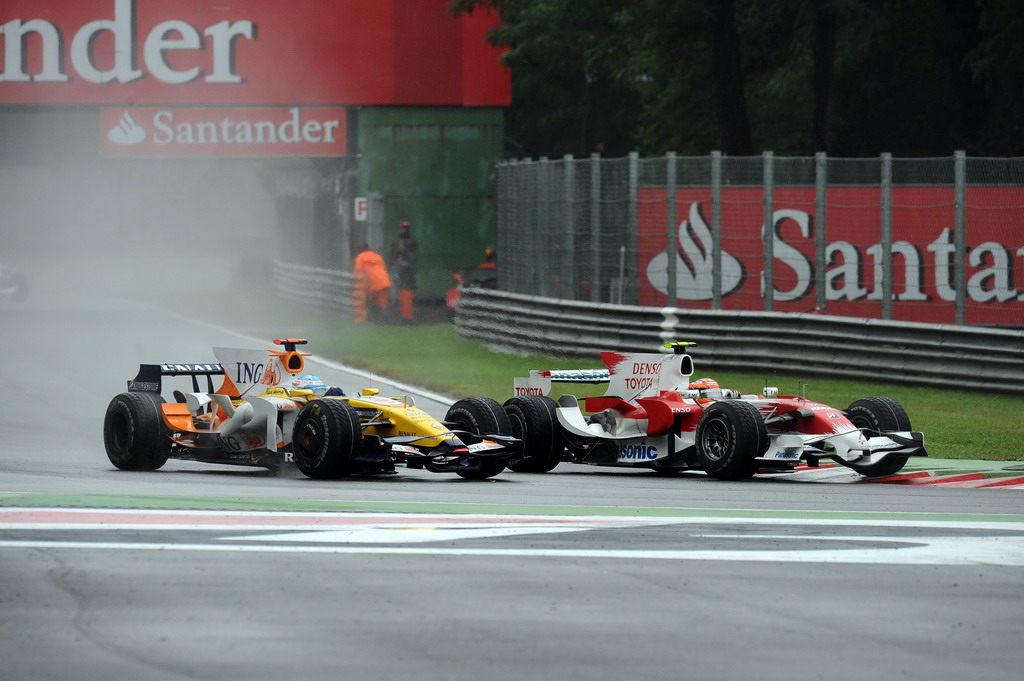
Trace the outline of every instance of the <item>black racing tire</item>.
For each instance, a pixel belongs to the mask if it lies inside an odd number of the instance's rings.
[[[109,404],[104,418],[103,433],[104,444],[108,458],[113,465],[120,470],[154,471],[165,465],[170,453],[171,441],[163,423],[161,405],[165,402],[158,393],[144,392],[127,392],[115,396]]]
[[[760,414],[752,404],[738,400],[715,401],[706,408],[699,421],[696,432],[696,448],[700,464],[707,474],[721,480],[741,480],[752,477],[757,470],[756,458],[764,453],[768,447],[767,429]]]
[[[488,398],[468,398],[459,400],[450,407],[445,418],[446,423],[458,430],[464,430],[481,437],[491,434],[511,434],[511,425],[505,412],[495,400]],[[505,470],[505,460],[488,457],[479,457],[479,466],[471,470],[458,470],[456,474],[466,479],[479,480],[493,477]]]
[[[518,472],[544,473],[553,470],[561,460],[564,449],[561,439],[556,412],[556,403],[548,396],[519,396],[508,399],[502,406],[509,419],[511,430],[511,435],[523,441],[524,449],[524,457],[518,462],[507,466],[512,470]]]
[[[844,411],[849,419],[856,427],[880,432],[887,431],[911,431],[910,419],[900,403],[889,397],[864,397],[855,401]],[[855,471],[867,477],[882,477],[895,474],[905,466],[907,458],[902,456],[898,457],[889,456],[876,464],[858,464],[854,462],[845,464]]]
[[[482,480],[494,477],[501,473],[505,468],[505,462],[500,459],[479,457],[478,462],[479,466],[471,470],[456,470],[457,475],[465,479],[472,480]]]
[[[319,399],[310,402],[304,406],[297,416],[292,435],[292,451],[298,468],[306,476],[313,479],[334,479],[344,477],[349,474],[353,458],[362,451],[362,433],[359,419],[354,409],[345,400]]]

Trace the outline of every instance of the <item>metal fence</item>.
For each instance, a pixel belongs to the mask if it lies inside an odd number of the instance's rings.
[[[538,297],[470,287],[463,292],[454,321],[459,334],[505,353],[546,355],[593,360],[603,351],[656,351],[666,342],[678,340],[698,341],[691,354],[706,369],[762,372],[765,377],[792,375],[822,375],[1024,395],[1024,330],[848,318],[819,314],[655,308]],[[276,292],[284,299],[322,311],[348,315],[351,311],[351,274],[313,266],[298,266],[277,260],[273,265]]]
[[[961,151],[949,158],[894,159],[887,153],[877,158],[777,157],[769,151],[758,157],[727,157],[715,152],[706,157],[604,158],[509,161],[498,166],[498,232],[499,290],[560,299],[658,307],[779,312],[823,312],[831,315],[950,324],[1024,326],[1024,158],[967,158]]]

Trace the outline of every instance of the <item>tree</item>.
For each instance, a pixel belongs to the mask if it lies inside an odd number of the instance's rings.
[[[581,3],[570,0],[546,0],[542,2],[507,2],[503,0],[461,0],[452,6],[455,12],[470,12],[482,7],[501,11],[502,23],[491,35],[492,42],[507,49],[503,59],[513,72],[512,90],[513,102],[509,112],[509,153],[514,156],[561,155],[567,153],[584,154],[599,151],[621,156],[634,148],[631,134],[635,117],[631,104],[635,97],[633,89],[616,78],[612,72],[623,48],[616,36],[614,3],[605,1]]]
[[[981,90],[987,115],[981,123],[976,148],[976,152],[994,155],[1024,155],[1024,117],[1020,113],[1024,104],[1024,45],[1021,40],[1024,30],[1024,16],[1018,0],[979,0],[979,35],[976,44],[966,55],[965,63],[974,81]]]
[[[975,155],[1008,155],[1024,151],[1024,118],[1018,114],[1024,101],[1024,50],[1018,37],[1024,33],[1024,17],[1017,0],[614,0],[457,0],[453,11],[471,11],[484,7],[502,12],[502,22],[491,38],[508,49],[506,59],[513,72],[513,103],[508,116],[513,156],[584,154],[600,148],[614,156],[634,150],[651,155],[673,150],[683,154],[705,154],[714,149],[746,156],[767,148],[781,154],[809,155],[819,150],[840,156],[874,156],[886,150],[898,156],[947,155],[959,148]]]
[[[836,15],[832,0],[813,0],[813,79],[814,105],[812,135],[814,151],[830,152],[829,141],[829,116],[836,44]]]
[[[737,27],[733,0],[708,0],[709,25],[714,56],[714,70],[719,114],[721,122],[723,151],[730,154],[741,155],[753,154],[745,91],[745,83],[741,52],[741,43]]]

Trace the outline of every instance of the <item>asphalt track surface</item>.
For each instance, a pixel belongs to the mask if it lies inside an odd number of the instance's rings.
[[[859,483],[840,468],[726,484],[691,473],[669,478],[644,472],[563,465],[548,475],[505,474],[483,483],[403,468],[397,476],[313,482],[292,469],[279,472],[171,461],[155,474],[116,471],[105,458],[101,436],[102,412],[141,362],[207,362],[213,345],[259,347],[264,340],[125,300],[61,294],[0,307],[0,323],[7,333],[0,371],[9,390],[0,418],[0,676],[6,680],[347,679],[1019,679],[1024,573],[1024,490],[1005,487]],[[331,384],[388,387],[374,377],[348,375],[337,363],[314,367]],[[417,404],[443,414],[444,397],[420,395]]]

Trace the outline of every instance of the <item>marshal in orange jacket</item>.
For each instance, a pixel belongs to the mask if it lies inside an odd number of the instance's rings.
[[[375,292],[391,288],[391,282],[385,262],[381,255],[366,248],[355,257],[353,271],[355,275],[363,274],[369,292]]]

